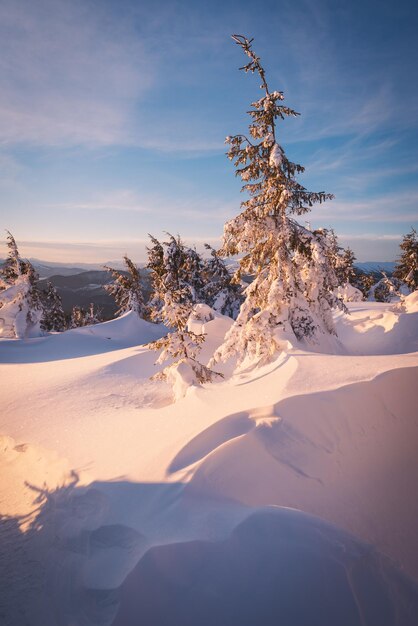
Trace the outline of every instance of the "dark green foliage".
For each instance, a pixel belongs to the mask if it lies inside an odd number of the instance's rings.
[[[394,277],[389,278],[385,272],[382,272],[383,276],[374,287],[373,290],[374,299],[378,302],[390,302],[394,296],[400,296],[400,283],[398,279]]]
[[[367,299],[371,289],[373,285],[377,282],[376,277],[373,273],[366,273],[355,267],[353,268],[354,276],[352,280],[352,285],[361,291],[363,295],[364,299]]]
[[[71,315],[69,327],[74,328],[82,327],[99,323],[102,321],[101,316],[100,310],[95,310],[92,302],[87,310],[82,307],[78,306],[74,306]]]
[[[204,297],[204,302],[221,313],[235,319],[238,315],[243,298],[242,293],[242,288],[240,282],[230,274],[224,260],[221,256],[219,252],[206,243],[205,248],[210,252],[210,257],[205,260],[204,268],[205,270],[205,284],[203,289]]]
[[[152,293],[149,306],[151,319],[162,322],[172,331],[162,338],[147,345],[149,349],[162,351],[157,360],[157,365],[169,360],[170,364],[154,377],[158,379],[167,379],[181,368],[184,376],[187,371],[191,372],[191,379],[200,384],[208,382],[215,376],[220,376],[198,361],[197,357],[205,338],[204,335],[197,335],[187,329],[187,322],[195,304],[203,302],[205,285],[204,262],[196,250],[186,247],[179,235],[175,237],[167,232],[169,240],[161,243],[155,237],[151,237],[153,246],[148,249],[149,258],[148,267],[151,271]]]
[[[411,291],[418,289],[418,239],[416,230],[412,228],[410,233],[405,235],[400,245],[402,252],[394,272],[394,276],[407,285]]]
[[[33,268],[29,262],[21,259],[16,242],[12,234],[8,231],[6,231],[7,235],[7,239],[8,255],[4,264],[0,271],[2,278],[7,285],[12,285],[20,275],[29,273],[29,266]]]
[[[43,330],[50,331],[61,332],[66,329],[66,321],[61,298],[52,283],[48,281],[46,291],[42,291],[43,316],[41,322],[41,327]]]
[[[43,295],[39,288],[39,277],[31,263],[27,260],[21,258],[18,249],[16,242],[12,234],[7,230],[7,236],[8,256],[3,266],[0,271],[0,292],[8,288],[19,284],[19,288],[16,294],[16,302],[18,305],[18,311],[22,311],[26,310],[26,332],[31,328],[35,328],[38,324],[44,312],[44,308]],[[0,300],[0,307],[4,304]]]
[[[148,249],[148,262],[147,267],[151,272],[151,279],[152,291],[148,305],[150,318],[156,321],[163,321],[170,324],[179,314],[185,324],[194,304],[203,302],[204,278],[204,263],[197,251],[186,246],[179,235],[174,236],[167,232],[169,239],[161,243],[154,237],[150,235],[153,246]],[[167,298],[170,300],[174,317],[169,315],[171,322],[167,317]],[[175,327],[178,327],[178,322],[173,322]]]
[[[113,282],[104,286],[105,291],[113,297],[118,305],[117,315],[121,315],[128,311],[134,311],[139,317],[143,317],[144,309],[143,289],[141,282],[141,277],[139,269],[126,254],[124,257],[124,263],[126,267],[125,273],[105,265],[105,269],[112,274]]]

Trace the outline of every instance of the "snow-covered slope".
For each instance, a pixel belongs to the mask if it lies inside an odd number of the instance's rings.
[[[416,445],[418,438],[418,306],[413,293],[402,307],[373,303],[350,303],[351,316],[337,315],[338,340],[315,346],[295,346],[264,368],[249,368],[231,376],[231,365],[224,367],[225,381],[201,388],[193,387],[175,404],[168,384],[149,380],[157,356],[142,345],[165,333],[163,328],[142,321],[130,314],[111,322],[34,340],[0,340],[0,389],[2,408],[0,423],[1,524],[0,529],[0,614],[12,626],[28,623],[35,626],[106,624],[124,625],[139,624],[273,624],[415,625],[418,605],[418,536],[416,532],[418,468]],[[231,322],[218,316],[201,329],[208,335],[203,357],[209,360]]]

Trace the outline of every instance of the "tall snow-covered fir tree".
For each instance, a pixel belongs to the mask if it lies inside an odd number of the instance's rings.
[[[41,295],[37,285],[38,276],[31,263],[21,258],[14,238],[10,232],[6,231],[7,235],[8,256],[0,272],[0,335],[6,337],[25,338],[42,334],[40,324],[44,312]]]
[[[123,272],[104,265],[104,268],[110,273],[113,279],[112,283],[104,285],[104,289],[114,298],[118,306],[117,317],[129,311],[134,311],[141,318],[144,312],[144,307],[143,288],[141,282],[141,277],[139,269],[126,254],[124,257],[124,264],[127,269]]]
[[[157,321],[162,321],[171,331],[164,337],[147,345],[151,350],[162,350],[156,362],[160,364],[170,360],[169,365],[156,375],[155,379],[164,379],[176,385],[180,380],[189,385],[193,383],[201,384],[212,381],[218,374],[199,362],[197,358],[205,338],[204,335],[198,335],[188,330],[187,323],[194,307],[200,300],[203,283],[201,272],[203,265],[201,258],[196,251],[186,247],[179,236],[175,237],[169,234],[169,241],[161,243],[155,238],[151,237],[154,246],[149,250],[149,267],[153,274],[151,279],[154,291],[150,300],[156,304],[151,311],[151,318]]]
[[[49,280],[47,283],[47,289],[42,293],[43,313],[41,324],[41,329],[48,331],[63,332],[66,328],[66,320],[64,311],[62,305],[62,301],[56,289]]]
[[[215,360],[225,360],[237,353],[240,361],[246,356],[263,361],[272,357],[281,347],[284,336],[292,335],[299,339],[316,340],[321,333],[335,334],[332,312],[333,307],[343,307],[342,302],[333,294],[338,282],[327,253],[328,242],[322,231],[311,231],[299,224],[293,217],[305,214],[316,203],[332,198],[328,193],[307,191],[296,179],[296,175],[305,170],[301,165],[289,161],[278,139],[276,122],[299,114],[282,104],[283,92],[270,91],[263,66],[252,48],[252,40],[235,34],[233,38],[250,60],[241,70],[260,76],[263,96],[251,104],[249,138],[242,134],[226,137],[229,148],[228,155],[237,168],[236,173],[244,182],[243,189],[251,196],[241,204],[242,212],[225,225],[221,255],[242,255],[238,276],[244,272],[255,277],[246,290],[246,297],[234,325],[226,336],[225,341],[215,355]]]
[[[398,261],[393,275],[402,282],[405,283],[410,290],[414,291],[418,289],[418,239],[416,230],[413,227],[409,233],[404,236],[400,246],[402,253]]]

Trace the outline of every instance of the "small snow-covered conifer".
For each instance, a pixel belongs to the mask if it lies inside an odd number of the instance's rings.
[[[209,244],[205,244],[206,249],[210,252],[210,257],[205,260],[205,268],[206,280],[203,288],[204,302],[217,311],[234,319],[238,316],[242,300],[242,288],[240,283],[234,280],[219,252],[212,248]]]
[[[418,239],[416,230],[412,228],[410,233],[405,235],[400,245],[402,252],[394,272],[394,276],[402,282],[406,284],[411,291],[418,289]]]
[[[42,299],[38,286],[38,275],[29,261],[21,259],[16,242],[11,233],[7,231],[8,256],[0,272],[0,332],[3,337],[25,338],[42,334],[40,324],[43,313]]]
[[[103,321],[101,309],[97,308],[95,310],[94,303],[90,303],[88,311],[86,313],[86,325],[91,325],[100,323]]]
[[[184,276],[183,279],[189,287],[190,293],[190,297],[193,303],[202,302],[204,297],[204,291],[205,279],[204,275],[205,265],[201,255],[193,248],[184,248],[184,260],[182,268],[182,272]]]
[[[400,283],[398,279],[394,277],[390,278],[387,275],[383,270],[382,273],[382,278],[378,282],[374,284],[369,293],[369,299],[373,299],[377,302],[390,302],[394,298],[400,297]]]
[[[21,259],[16,242],[12,234],[7,230],[7,239],[8,255],[1,269],[1,276],[4,282],[10,286],[15,282],[17,278],[23,274],[27,273],[27,262]]]
[[[328,241],[328,248],[330,261],[336,275],[339,286],[343,286],[348,283],[352,284],[352,282],[355,278],[354,263],[356,257],[350,247],[344,248],[338,244],[338,238],[333,229],[321,229]]]
[[[181,292],[174,293],[167,292],[161,314],[164,324],[174,329],[163,337],[149,344],[148,347],[153,350],[162,350],[155,364],[161,364],[167,361],[172,361],[165,368],[153,377],[158,380],[175,380],[176,375],[180,370],[182,378],[187,378],[190,384],[195,383],[201,384],[212,381],[219,374],[213,371],[198,361],[198,355],[205,338],[203,334],[199,335],[187,330],[187,320],[192,311],[188,305],[181,302]]]
[[[170,360],[169,365],[156,375],[155,379],[165,379],[173,382],[180,377],[189,384],[197,383],[202,384],[210,381],[216,376],[221,376],[196,360],[204,340],[204,335],[198,335],[188,330],[187,323],[194,306],[199,301],[200,293],[203,287],[201,272],[203,265],[200,256],[196,251],[185,247],[180,237],[175,237],[169,234],[169,241],[160,244],[153,236],[152,240],[154,245],[152,249],[148,266],[153,271],[152,282],[154,292],[151,297],[151,302],[158,303],[159,308],[152,308],[151,313],[152,319],[161,321],[172,331],[162,338],[147,345],[151,350],[162,350],[156,363],[160,364]]]
[[[353,286],[358,289],[362,292],[363,298],[367,300],[371,289],[376,282],[375,276],[373,274],[365,273],[355,266],[354,271],[355,276],[352,281]]]
[[[82,327],[99,323],[102,321],[101,313],[100,309],[96,310],[94,308],[94,304],[90,303],[88,310],[87,310],[80,306],[74,306],[72,310],[71,318],[70,323],[70,328],[75,328]]]
[[[47,289],[42,293],[43,315],[41,322],[41,327],[43,330],[61,332],[66,329],[66,323],[65,314],[62,305],[62,301],[56,289],[49,280],[47,283]]]
[[[350,247],[345,248],[347,249],[343,249],[340,266],[336,272],[337,274],[337,279],[342,281],[342,284],[348,283],[352,284],[355,279],[354,263],[356,259],[355,255],[353,251]]]
[[[162,321],[164,316],[161,311],[165,305],[166,294],[180,292],[182,297],[175,298],[189,308],[189,312],[195,303],[203,302],[203,296],[205,280],[205,266],[203,260],[196,250],[186,247],[179,235],[176,237],[167,232],[169,239],[161,243],[154,237],[149,235],[154,245],[148,249],[148,261],[147,268],[151,270],[151,282],[152,290],[149,303],[150,318],[156,321]]]
[[[243,272],[255,277],[246,290],[246,297],[235,322],[215,356],[215,360],[225,360],[237,353],[240,362],[246,355],[264,362],[280,350],[283,338],[290,333],[298,339],[316,340],[320,333],[335,333],[331,311],[335,307],[345,308],[333,292],[339,283],[329,259],[326,237],[322,231],[311,231],[299,224],[293,216],[305,214],[316,202],[320,203],[333,196],[324,192],[308,192],[296,179],[296,175],[304,171],[302,166],[289,161],[278,140],[276,122],[299,114],[282,104],[284,98],[282,92],[270,91],[260,59],[252,49],[252,40],[234,34],[233,38],[250,60],[242,69],[246,72],[259,74],[263,96],[251,104],[249,137],[242,134],[226,137],[230,147],[228,155],[237,168],[236,173],[244,182],[243,189],[251,196],[241,204],[242,212],[225,225],[221,253],[227,256],[242,255],[238,276]]]
[[[82,307],[77,305],[72,308],[70,321],[69,326],[72,329],[82,327],[87,325],[87,311]]]
[[[117,317],[128,311],[134,311],[139,317],[143,317],[144,309],[143,289],[141,282],[141,277],[139,269],[126,254],[124,260],[126,270],[124,272],[105,266],[106,270],[111,273],[113,280],[110,284],[104,285],[104,289],[114,298],[118,306]]]

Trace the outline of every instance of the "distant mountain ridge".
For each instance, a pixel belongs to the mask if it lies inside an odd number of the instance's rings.
[[[111,282],[111,276],[107,271],[101,270],[90,270],[67,275],[57,274],[52,275],[43,278],[41,282],[49,281],[53,284],[61,298],[64,310],[68,314],[70,314],[74,306],[80,306],[87,309],[92,302],[95,307],[100,309],[104,318],[107,319],[114,317],[117,307],[113,298],[104,291],[103,286]]]
[[[124,269],[122,261],[109,261],[102,264],[84,263],[80,263],[74,266],[69,264],[61,263],[49,262],[34,258],[29,258],[30,261],[33,265],[41,278],[49,278],[53,276],[71,276],[88,272],[93,272],[97,271],[106,273],[103,269],[104,265],[108,265],[117,269]],[[364,272],[369,273],[376,273],[382,270],[391,273],[395,270],[396,261],[368,261],[366,262],[356,262],[355,266]],[[227,264],[231,270],[237,269],[237,260],[231,260]],[[146,265],[139,262],[138,266],[142,268]],[[0,266],[4,261],[6,259],[0,259]]]
[[[360,269],[364,272],[369,273],[378,273],[382,271],[382,270],[391,274],[394,270],[396,265],[396,261],[387,261],[383,262],[375,261],[371,261],[367,262],[360,263],[362,262],[355,263],[355,266]]]
[[[62,299],[64,311],[69,315],[74,306],[80,306],[87,309],[91,303],[102,311],[103,319],[110,319],[114,317],[117,307],[112,297],[106,293],[103,286],[111,282],[110,273],[103,269],[103,265],[93,264],[81,264],[74,266],[57,263],[50,263],[35,259],[30,259],[39,275],[42,283],[48,280],[54,285]],[[355,266],[363,272],[375,274],[377,279],[383,270],[391,275],[396,265],[395,261],[387,262],[370,261],[362,263],[355,263]],[[139,264],[143,271],[145,293],[148,294],[150,289],[148,271],[143,269],[144,264]],[[237,270],[237,261],[233,260],[228,265],[231,271]],[[108,262],[110,266],[120,269],[121,263]],[[242,277],[247,282],[251,282],[251,277]],[[0,265],[5,261],[1,258]]]
[[[92,302],[95,307],[100,309],[104,319],[112,319],[116,313],[117,307],[113,298],[104,290],[104,285],[109,284],[112,280],[110,273],[104,270],[91,270],[69,275],[64,275],[56,274],[42,279],[41,282],[50,281],[56,289],[62,300],[64,310],[68,315],[74,306],[80,306],[87,309]],[[149,295],[150,288],[148,276],[148,271],[143,269],[141,273],[142,277],[142,283],[145,297]]]
[[[36,270],[40,278],[48,278],[55,275],[65,276],[69,276],[89,271],[103,271],[104,266],[107,265],[119,269],[124,269],[124,265],[121,260],[115,261],[108,261],[104,263],[81,263],[74,266],[70,264],[45,261],[34,258],[29,258],[29,260]],[[0,267],[4,262],[6,258],[0,258]],[[144,267],[144,263],[140,263],[138,267]]]

